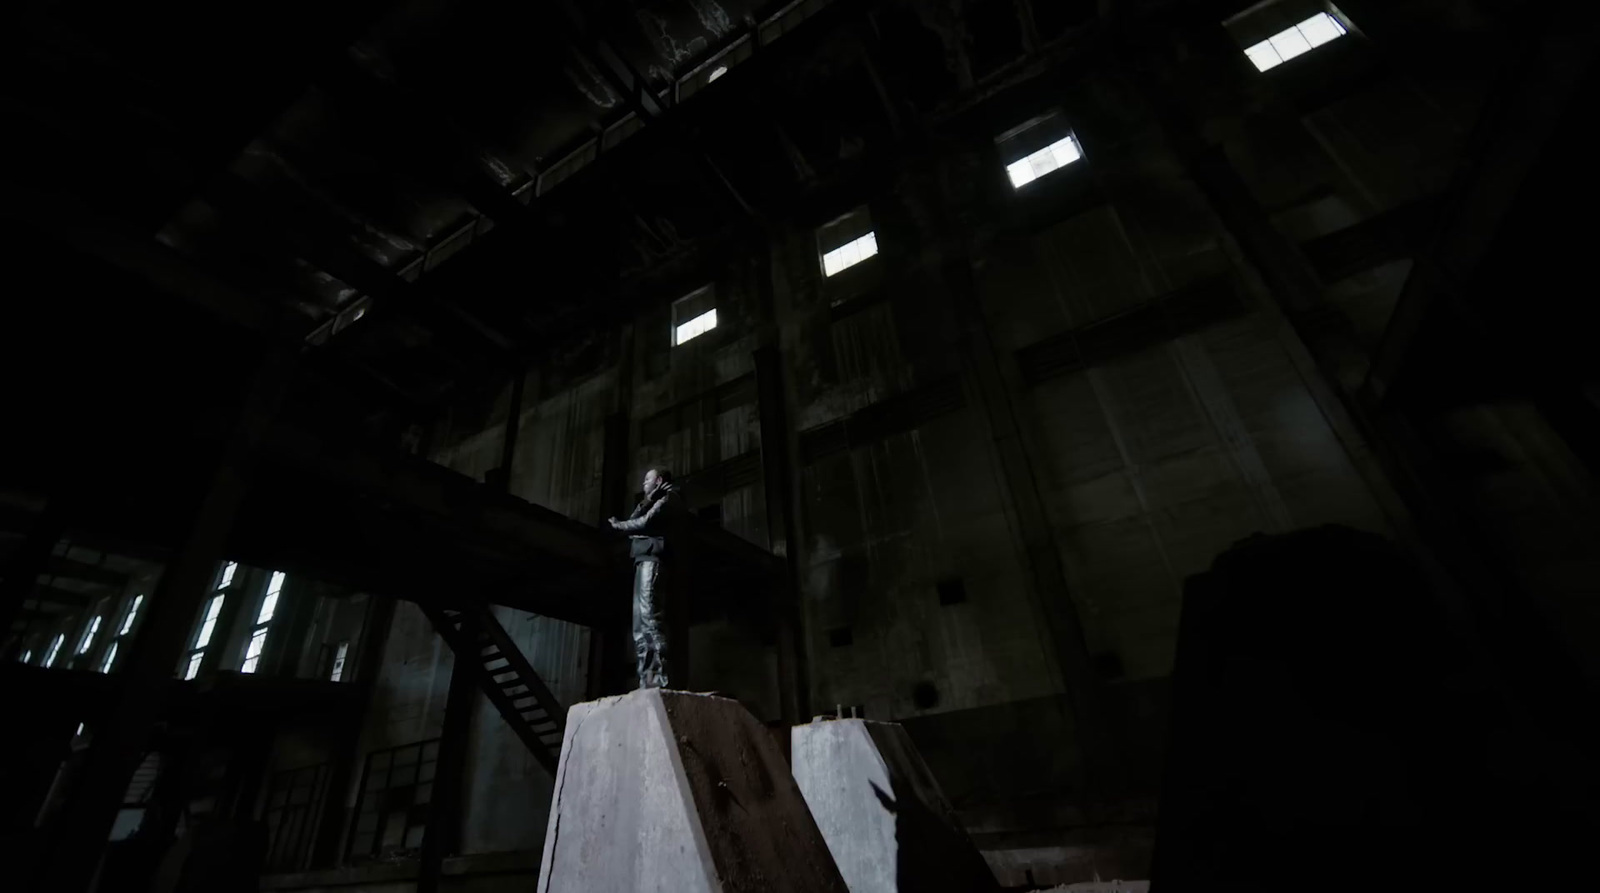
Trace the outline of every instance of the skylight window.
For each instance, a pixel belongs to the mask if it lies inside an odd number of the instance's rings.
[[[1345,35],[1347,31],[1339,20],[1325,12],[1321,12],[1301,22],[1245,49],[1245,53],[1259,71],[1263,72]]]
[[[1043,148],[1007,165],[1007,172],[1014,188],[1019,189],[1037,179],[1064,167],[1083,157],[1075,138],[1069,135]]]
[[[875,233],[869,232],[839,247],[825,253],[822,258],[825,275],[831,277],[876,255],[878,251]]]
[[[717,327],[717,310],[713,308],[675,327],[674,345],[680,345]]]

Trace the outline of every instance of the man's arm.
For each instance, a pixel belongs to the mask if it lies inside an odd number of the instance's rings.
[[[667,503],[673,496],[667,495],[655,501],[643,514],[625,521],[611,520],[610,523],[613,529],[627,533],[640,533],[653,532],[654,522],[663,519]]]

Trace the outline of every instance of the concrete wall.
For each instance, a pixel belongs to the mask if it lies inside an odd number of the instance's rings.
[[[1083,824],[1084,816],[1060,805],[1075,796],[1078,732],[1058,681],[1059,656],[1038,618],[1037,561],[1059,561],[1118,735],[1135,769],[1134,791],[1155,788],[1182,582],[1238,538],[1335,522],[1392,536],[1406,532],[1408,518],[1334,393],[1348,371],[1360,380],[1412,265],[1406,258],[1356,265],[1321,284],[1316,319],[1349,335],[1353,361],[1332,380],[1287,319],[1254,250],[1225,220],[1238,218],[1200,178],[1141,88],[1109,68],[1053,95],[998,97],[967,118],[929,120],[915,151],[880,164],[862,186],[774,221],[765,247],[715,259],[701,276],[659,286],[622,330],[585,337],[616,350],[578,350],[533,372],[512,486],[520,495],[588,521],[596,517],[605,414],[625,409],[631,422],[629,487],[648,464],[665,463],[688,479],[695,510],[717,509],[725,527],[764,546],[767,499],[761,480],[728,470],[761,447],[756,396],[741,386],[755,347],[770,337],[782,351],[801,528],[798,546],[809,692],[818,709],[861,704],[868,718],[902,720],[958,807],[984,824],[995,850],[1025,848],[1004,836],[1031,823]],[[1258,76],[1223,32],[1179,35],[1160,89],[1170,90],[1275,235],[1300,245],[1436,198],[1468,157],[1467,129],[1482,105],[1489,80],[1471,57],[1487,35],[1474,3],[1351,4],[1346,11],[1371,30],[1270,79]],[[775,716],[772,649],[731,626],[711,624],[694,631],[693,685],[734,691],[764,717]],[[1059,104],[1083,145],[1085,160],[1017,192],[1007,183],[992,140],[999,131]],[[830,280],[819,272],[816,226],[861,206],[871,211],[881,255]],[[718,329],[679,348],[670,346],[670,302],[709,281],[717,288]],[[451,466],[478,474],[495,464],[500,438],[492,420],[482,429],[453,424],[440,453]],[[1233,309],[1176,323],[1149,308],[1221,282]],[[1014,414],[1033,492],[1018,491],[993,424],[997,412]],[[1029,552],[1018,498],[1042,504],[1052,557]],[[1555,495],[1561,475],[1523,443],[1515,473]],[[1044,375],[1029,370],[1055,338],[1085,353]],[[969,274],[982,332],[956,323],[964,296],[950,272]],[[998,390],[982,383],[974,344],[991,344],[1003,378]],[[1022,874],[1027,858],[995,857]],[[1436,22],[1422,7],[1454,10]]]

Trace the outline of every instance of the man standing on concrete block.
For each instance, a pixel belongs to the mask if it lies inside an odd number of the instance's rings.
[[[669,541],[676,539],[676,528],[683,512],[682,497],[672,483],[672,474],[664,468],[650,468],[643,478],[643,498],[627,521],[609,518],[610,527],[630,535],[632,556],[635,563],[633,590],[633,632],[640,688],[664,688],[669,685],[667,617],[673,562]]]
[[[792,775],[851,893],[998,893],[993,873],[966,833],[904,728],[897,724],[856,719],[820,719],[791,729]]]

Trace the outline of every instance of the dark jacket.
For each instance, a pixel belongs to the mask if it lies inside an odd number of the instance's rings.
[[[668,483],[660,486],[654,494],[639,503],[628,520],[617,523],[617,529],[629,534],[631,541],[631,554],[635,561],[665,558],[668,554],[668,540],[677,530],[684,508],[682,495],[672,484]]]

